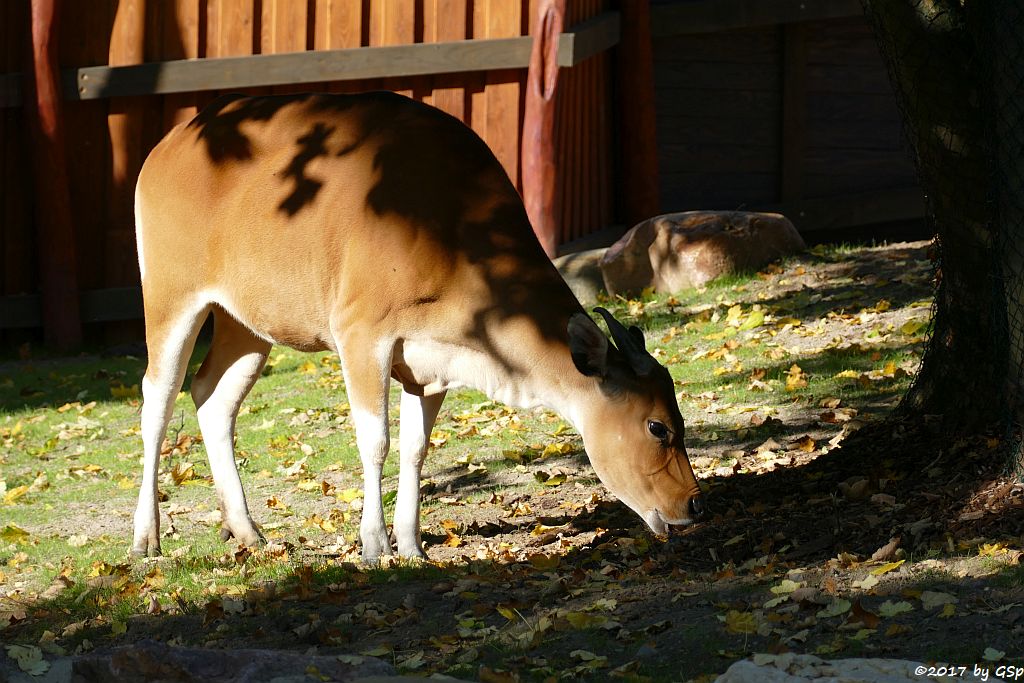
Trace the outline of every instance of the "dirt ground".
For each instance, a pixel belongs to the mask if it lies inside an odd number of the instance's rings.
[[[691,457],[709,487],[709,519],[668,539],[653,538],[640,521],[599,486],[581,452],[551,458],[548,468],[567,472],[571,484],[526,492],[521,478],[534,475],[510,468],[484,481],[467,475],[465,468],[429,464],[425,475],[433,482],[423,520],[431,564],[398,563],[370,572],[355,562],[354,546],[273,542],[261,554],[286,553],[309,561],[287,580],[213,598],[204,608],[132,616],[118,643],[154,638],[175,644],[292,649],[347,656],[379,656],[409,673],[439,672],[486,681],[579,679],[708,680],[751,652],[807,652],[824,657],[891,657],[968,666],[1024,663],[1024,577],[1019,562],[1024,539],[1024,485],[1006,474],[1003,434],[980,434],[952,440],[941,434],[937,420],[916,424],[885,417],[895,404],[890,400],[862,406],[856,420],[823,421],[819,407],[787,407],[779,416],[779,455],[766,465],[757,446],[766,440],[761,433],[692,442]],[[844,278],[900,309],[930,295],[927,245],[917,243],[878,248],[848,262],[808,264],[800,274],[770,291],[754,286],[745,295],[750,302],[803,295],[821,317],[848,288]],[[811,338],[791,329],[775,342],[781,347],[804,351],[845,334],[842,325],[907,324],[907,312],[881,310],[869,321],[826,319],[827,330]],[[201,516],[182,513],[174,521],[182,534],[203,533]],[[53,522],[67,535],[73,520],[102,519],[107,511],[96,509]],[[107,522],[106,534],[129,534],[128,514]],[[699,404],[683,409],[690,421],[715,417]],[[248,556],[231,551],[222,558],[225,568],[236,568]],[[791,440],[806,436],[830,447],[805,450]],[[735,464],[715,468],[725,451],[735,452]],[[18,626],[4,634],[17,639]]]
[[[319,653],[381,656],[408,673],[439,671],[478,680],[541,680],[564,677],[604,681],[612,672],[639,680],[707,680],[739,658],[758,652],[814,653],[824,658],[883,657],[966,665],[1021,664],[1024,635],[1024,576],[1018,564],[1024,521],[1024,486],[1000,477],[990,440],[983,437],[950,444],[915,435],[898,425],[864,429],[840,449],[801,467],[727,478],[715,491],[715,513],[710,520],[666,541],[651,538],[627,509],[584,487],[567,496],[553,493],[508,502],[497,498],[490,515],[483,506],[453,528],[467,540],[464,547],[431,546],[432,559],[442,547],[459,562],[397,567],[368,573],[356,563],[310,550],[309,561],[329,562],[274,586],[256,586],[243,595],[226,595],[191,613],[133,616],[121,641],[154,638],[175,644],[315,650]],[[849,501],[837,493],[839,482],[862,475],[898,502]],[[503,509],[529,504],[535,514],[508,519]],[[553,529],[548,536],[530,534],[539,522]],[[460,516],[445,508],[445,520]]]

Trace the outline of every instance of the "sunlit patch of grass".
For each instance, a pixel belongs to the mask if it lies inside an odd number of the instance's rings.
[[[103,615],[108,624],[146,608],[138,594],[119,599],[112,590],[87,588],[97,566],[127,564],[127,580],[141,586],[155,567],[162,573],[162,586],[151,589],[165,609],[201,611],[214,596],[236,594],[262,582],[293,585],[312,562],[319,584],[384,581],[444,572],[440,568],[393,564],[381,569],[355,570],[322,548],[352,543],[358,533],[360,499],[342,500],[341,493],[361,488],[359,456],[338,360],[331,353],[305,354],[275,347],[237,422],[236,449],[251,511],[273,545],[290,544],[288,553],[258,551],[236,558],[237,546],[219,541],[209,469],[187,383],[174,408],[159,488],[168,498],[162,510],[175,509],[173,531],[164,516],[163,560],[141,562],[127,559],[131,521],[140,478],[139,383],[146,364],[141,359],[84,357],[12,364],[0,384],[0,501],[22,487],[34,488],[0,505],[0,530],[10,523],[29,533],[0,540],[0,590],[22,599],[45,590],[63,570],[74,584],[47,605],[63,624]],[[816,333],[822,309],[806,291],[762,303],[755,295],[758,284],[775,275],[738,274],[677,295],[648,294],[634,299],[616,298],[604,303],[621,321],[643,328],[649,348],[669,369],[689,427],[688,438],[713,451],[716,433],[743,428],[749,440],[770,437],[779,426],[750,427],[750,413],[774,414],[800,409],[816,420],[823,400],[832,398],[863,411],[894,400],[907,389],[923,342],[893,331],[884,340],[859,338],[840,345]],[[544,411],[509,411],[475,391],[452,391],[439,417],[425,475],[437,488],[423,501],[424,527],[436,534],[451,508],[449,498],[468,505],[486,504],[493,498],[558,492],[533,476],[560,468],[574,472],[561,487],[596,486],[596,480],[583,465],[582,440],[561,418]],[[398,387],[392,389],[392,454],[385,467],[385,509],[392,515],[398,466]],[[827,261],[848,258],[854,247],[817,250],[808,258]],[[177,483],[165,473],[192,464],[191,478]],[[199,368],[205,348],[196,349],[189,370]],[[798,347],[794,328],[813,342]],[[1005,571],[1006,580],[1019,583],[1019,572]]]

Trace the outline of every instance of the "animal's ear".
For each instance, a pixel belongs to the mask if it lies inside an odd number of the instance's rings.
[[[606,336],[590,317],[582,313],[574,313],[568,323],[568,331],[572,360],[579,371],[586,376],[595,376],[604,377],[607,371],[609,342]]]
[[[630,326],[628,329],[629,332],[641,349],[645,349],[645,341],[644,336],[642,331],[639,327],[635,326]]]

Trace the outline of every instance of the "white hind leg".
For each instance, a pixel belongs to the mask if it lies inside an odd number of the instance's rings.
[[[392,345],[375,339],[362,328],[354,328],[346,335],[335,334],[336,344],[339,350],[363,472],[364,492],[360,534],[363,561],[376,563],[382,555],[391,555],[392,551],[384,517],[381,486],[382,468],[388,454],[390,443],[388,424],[388,393],[392,353]]]
[[[234,438],[236,418],[242,402],[259,376],[271,347],[270,343],[257,337],[240,323],[221,310],[215,307],[213,340],[208,354],[192,382],[191,391],[210,464],[222,516],[221,538],[225,541],[232,538],[250,547],[257,544],[263,539],[250,517],[234,457]]]
[[[143,442],[143,473],[138,502],[134,518],[134,538],[131,553],[138,556],[155,556],[160,554],[158,493],[157,480],[161,447],[177,394],[180,390],[189,359],[201,326],[209,311],[207,304],[198,304],[189,309],[178,309],[172,313],[146,308],[146,333],[149,358],[146,373],[142,381],[141,433]]]
[[[445,392],[429,396],[416,396],[403,391],[401,395],[400,412],[400,467],[398,489],[393,526],[400,556],[427,559],[421,545],[420,523],[420,481],[422,465],[429,445],[430,434],[445,396]]]

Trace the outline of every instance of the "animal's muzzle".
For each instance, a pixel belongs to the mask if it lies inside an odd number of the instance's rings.
[[[698,494],[690,498],[689,503],[689,510],[694,522],[699,520],[706,514],[706,508],[703,497],[702,495]]]

